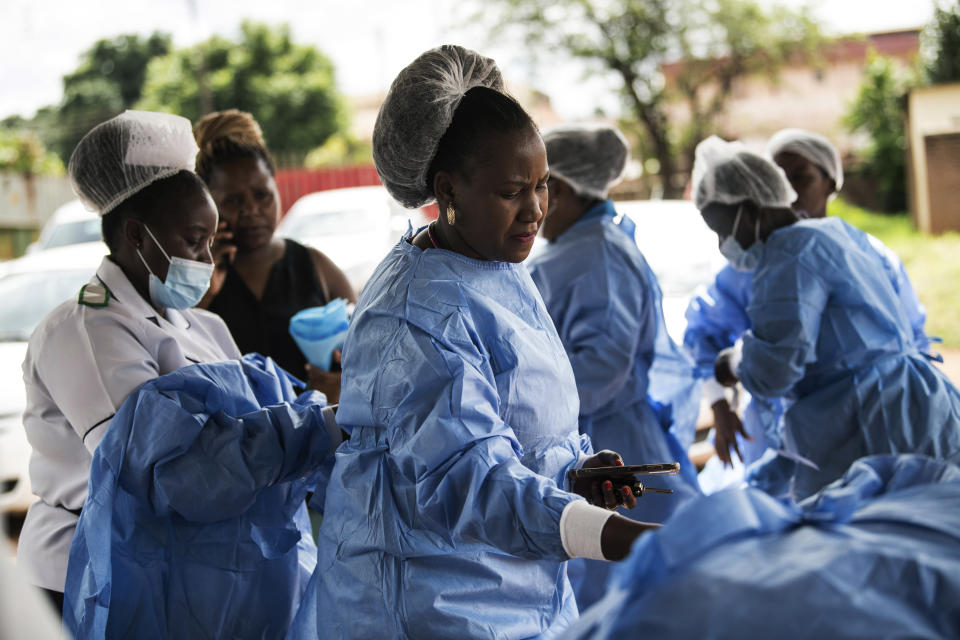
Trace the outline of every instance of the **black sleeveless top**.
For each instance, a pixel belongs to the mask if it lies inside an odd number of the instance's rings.
[[[272,267],[267,280],[262,300],[258,300],[231,265],[222,288],[208,308],[223,318],[242,353],[257,352],[272,358],[282,367],[300,379],[304,379],[306,359],[289,333],[289,321],[294,314],[305,308],[324,305],[328,302],[316,272],[316,266],[307,248],[290,239],[285,239],[285,253]]]

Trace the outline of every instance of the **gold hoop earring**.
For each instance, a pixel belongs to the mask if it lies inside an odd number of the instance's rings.
[[[456,220],[456,212],[452,203],[449,203],[446,209],[446,215],[447,221],[450,226],[454,225]]]

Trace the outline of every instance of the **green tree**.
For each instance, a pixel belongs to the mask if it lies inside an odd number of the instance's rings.
[[[217,36],[188,49],[182,49],[152,61],[149,67],[139,108],[177,113],[194,120],[213,110],[236,108],[252,113],[262,127],[266,141],[275,152],[302,155],[323,143],[344,126],[342,100],[335,86],[333,63],[315,47],[293,43],[288,26],[273,27],[244,21],[238,42]]]
[[[41,175],[63,175],[65,171],[64,166],[59,157],[46,149],[38,137],[30,131],[19,131],[7,128],[0,128],[0,172],[11,172],[20,174],[26,177]]]
[[[81,55],[81,61],[77,69],[63,77],[63,98],[59,104],[41,109],[29,124],[30,128],[37,132],[48,146],[66,161],[77,143],[93,126],[132,106],[139,100],[148,63],[151,59],[168,53],[171,48],[170,35],[155,33],[147,37],[124,35],[97,41]]]
[[[805,11],[795,12],[779,7],[764,11],[752,0],[497,0],[495,32],[519,30],[533,52],[537,49],[586,61],[595,70],[617,76],[627,113],[639,126],[642,150],[656,159],[662,179],[664,197],[678,197],[684,189],[676,174],[691,168],[696,144],[715,130],[715,120],[723,113],[738,80],[753,74],[763,74],[775,80],[778,69],[790,56],[806,54],[812,58],[821,38],[818,28]],[[683,119],[671,114],[670,104],[684,103],[689,115]]]
[[[950,9],[938,5],[935,9],[934,21],[924,33],[925,44],[929,51],[926,67],[926,76],[930,83],[934,84],[960,82],[960,2],[956,2]]]
[[[372,148],[370,143],[356,138],[349,133],[339,132],[328,138],[324,144],[309,152],[304,159],[303,166],[309,169],[336,166],[368,164],[373,164]]]
[[[876,187],[878,198],[883,209],[890,212],[903,211],[906,207],[906,143],[904,102],[911,83],[899,74],[893,60],[872,54],[864,70],[862,82],[858,93],[843,121],[850,131],[866,133],[870,141],[863,153],[863,164],[860,168]]]

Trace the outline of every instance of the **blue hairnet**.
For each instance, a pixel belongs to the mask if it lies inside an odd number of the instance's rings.
[[[472,88],[480,86],[503,91],[503,80],[495,62],[475,52],[456,45],[443,45],[422,54],[399,73],[393,82],[375,122],[372,143],[374,163],[383,184],[394,198],[408,208],[419,207],[434,200],[432,186],[427,184],[426,177],[440,140],[452,122],[455,111],[466,92]]]
[[[789,207],[798,198],[783,171],[768,159],[750,151],[740,142],[727,142],[714,135],[699,143],[696,149],[692,180],[692,191],[695,205],[702,211],[708,204],[714,203],[730,205],[750,201],[761,207]]]
[[[834,182],[836,191],[840,190],[843,184],[843,169],[839,152],[827,138],[819,134],[801,129],[790,128],[777,131],[767,143],[766,152],[772,158],[783,152],[794,153],[804,158],[825,172]]]
[[[543,135],[547,153],[551,176],[560,179],[569,184],[578,195],[590,196],[606,200],[610,189],[620,181],[629,158],[629,149],[627,141],[617,129],[604,125],[568,125],[551,129]]]

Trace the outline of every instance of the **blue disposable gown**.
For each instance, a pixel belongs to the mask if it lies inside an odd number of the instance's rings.
[[[706,292],[693,298],[686,312],[687,326],[684,336],[684,345],[693,356],[698,374],[702,378],[712,378],[715,359],[720,351],[733,345],[752,325],[747,310],[751,300],[754,272],[740,272],[728,265],[721,269]],[[749,465],[759,460],[768,447],[776,448],[780,447],[780,439],[767,434],[776,434],[783,411],[781,399],[767,399],[763,402],[754,402],[748,397],[741,412],[741,418],[745,431],[753,440],[744,440],[738,434],[738,442],[744,465]],[[918,299],[902,263],[897,256],[878,239],[865,234],[883,262],[883,270],[896,292],[900,307],[907,318],[916,348],[923,352],[929,350],[931,341],[924,331],[926,315],[925,309]]]
[[[839,219],[801,221],[772,233],[763,248],[755,275],[749,312],[752,328],[743,336],[743,360],[738,371],[743,385],[755,398],[786,398],[789,407],[784,414],[784,447],[817,465],[798,464],[792,490],[800,499],[841,476],[855,459],[873,453],[922,453],[938,459],[958,460],[960,453],[960,392],[919,352],[910,323],[882,261],[866,234]]]
[[[404,237],[377,268],[360,296],[343,349],[343,373],[338,422],[351,430],[351,438],[339,448],[326,496],[326,512],[320,531],[316,573],[289,635],[293,638],[551,638],[576,618],[577,610],[568,581],[558,521],[565,506],[579,497],[560,489],[588,443],[577,434],[577,394],[573,374],[555,329],[523,264],[477,261],[446,250],[415,248]]]
[[[77,638],[283,638],[315,566],[315,551],[304,501],[316,471],[332,452],[321,412],[323,396],[313,391],[296,399],[287,373],[258,356],[239,361],[193,365],[150,381],[131,394],[113,419],[93,458],[88,496],[71,547],[65,591],[64,625]]]
[[[649,493],[626,515],[637,520],[662,523],[681,505],[700,494],[695,469],[671,427],[692,440],[699,404],[699,391],[691,360],[672,342],[665,328],[658,281],[628,232],[614,220],[616,212],[609,199],[588,210],[580,220],[552,242],[528,265],[572,364],[580,399],[579,430],[590,436],[595,449],[611,449],[620,453],[627,465],[677,461],[683,466],[681,475],[649,478],[650,485],[674,490],[672,495]],[[579,607],[589,606],[602,595],[610,563],[579,559],[570,562],[570,572]],[[651,384],[658,381],[670,404],[665,406],[651,397]],[[683,424],[674,425],[674,415],[684,416]]]
[[[753,489],[728,489],[688,504],[663,529],[640,537],[627,560],[616,565],[608,597],[587,611],[564,638],[597,640],[648,637],[735,639],[746,637],[771,638],[960,638],[960,467],[920,455],[871,456],[857,461],[842,478],[798,506]]]
[[[746,309],[750,301],[754,273],[739,271],[728,265],[718,272],[714,281],[705,293],[695,296],[686,310],[687,327],[684,336],[684,344],[695,360],[696,370],[701,378],[712,378],[714,374],[714,363],[720,351],[733,345],[751,325]],[[779,400],[774,400],[769,405],[770,411],[750,400],[742,405],[741,418],[745,431],[751,439],[747,440],[737,436],[743,464],[749,465],[758,459],[769,446],[778,446],[768,439],[766,422],[776,420],[781,412]]]

